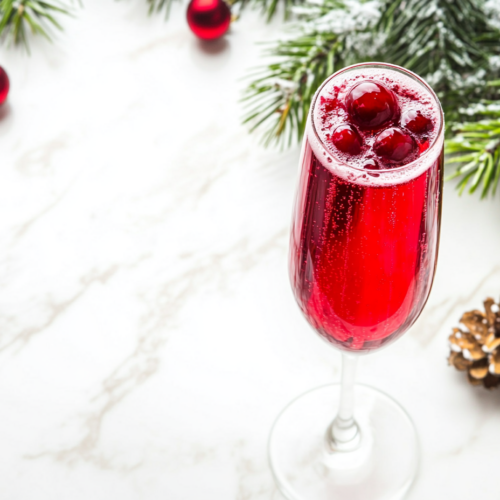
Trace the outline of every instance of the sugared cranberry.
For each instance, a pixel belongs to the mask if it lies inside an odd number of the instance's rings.
[[[420,110],[416,110],[412,108],[404,112],[401,117],[401,123],[403,127],[412,132],[417,134],[424,133],[430,131],[433,127],[432,120],[422,114]]]
[[[377,170],[380,168],[378,163],[373,159],[369,159],[364,163],[363,168],[371,170]]]
[[[383,85],[377,82],[367,81],[363,81],[352,88],[347,97],[347,106],[351,119],[361,127],[369,129],[377,128],[396,118],[399,112],[399,108],[394,93]]]
[[[362,140],[359,134],[355,128],[348,124],[344,124],[337,127],[331,136],[331,140],[336,147],[338,149],[342,152],[351,154],[352,155],[356,155],[360,153],[362,144]]]
[[[376,139],[374,144],[373,149],[378,156],[387,160],[398,161],[404,160],[413,150],[415,145],[412,137],[397,128],[391,127],[380,133]]]

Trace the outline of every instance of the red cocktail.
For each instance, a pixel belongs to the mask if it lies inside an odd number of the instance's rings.
[[[430,292],[437,259],[440,223],[443,159],[443,117],[439,101],[429,86],[415,75],[399,67],[377,63],[357,65],[340,71],[328,79],[318,91],[313,101],[303,145],[300,177],[293,218],[290,252],[290,276],[295,297],[307,320],[323,338],[344,352],[342,386],[319,388],[292,402],[276,422],[270,441],[272,470],[283,493],[292,499],[397,498],[408,490],[416,471],[417,441],[411,421],[398,404],[374,389],[354,385],[355,354],[368,352],[386,345],[407,331],[421,313]],[[337,416],[328,428],[321,458],[313,460],[318,439],[312,430],[323,417],[331,421],[331,408],[323,402],[325,397],[339,398]],[[353,415],[353,394],[363,401]]]
[[[439,231],[439,216],[442,154],[428,156],[429,146],[435,142],[439,131],[439,110],[412,81],[398,74],[365,71],[327,83],[318,97],[302,155],[302,169],[291,239],[290,259],[292,287],[301,309],[312,326],[326,339],[345,351],[366,351],[380,347],[401,335],[417,318],[429,294],[436,262]],[[360,117],[352,102],[358,103],[364,114]],[[417,163],[412,169],[405,166],[411,163]]]

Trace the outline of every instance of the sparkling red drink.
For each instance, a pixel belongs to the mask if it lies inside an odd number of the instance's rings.
[[[346,351],[365,352],[383,346],[404,333],[418,317],[429,295],[434,274],[438,250],[442,177],[443,126],[437,99],[421,80],[386,67],[353,69],[336,75],[325,83],[314,100],[303,147],[300,177],[291,236],[290,263],[291,282],[296,299],[307,320],[325,339]]]

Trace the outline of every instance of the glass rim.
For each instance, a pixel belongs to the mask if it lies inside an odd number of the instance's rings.
[[[435,92],[425,80],[416,74],[409,70],[400,66],[388,63],[380,62],[363,62],[344,67],[326,78],[316,92],[309,112],[309,118],[311,121],[311,127],[318,144],[326,154],[334,159],[338,164],[360,172],[367,173],[366,169],[352,165],[336,157],[327,148],[317,131],[314,118],[314,112],[318,98],[323,88],[330,80],[347,71],[362,67],[373,68],[384,68],[393,70],[406,75],[416,81],[426,89],[434,100],[437,105],[437,109],[439,114],[439,128],[434,140],[430,147],[414,160],[407,164],[394,168],[384,168],[373,170],[373,173],[380,174],[401,172],[410,169],[435,150],[437,145],[441,144],[440,137],[442,136],[444,127],[444,115],[440,101]]]

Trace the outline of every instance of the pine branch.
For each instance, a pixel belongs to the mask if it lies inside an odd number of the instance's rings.
[[[461,119],[456,110],[466,103],[475,102],[490,97],[486,95],[486,81],[496,77],[499,73],[491,70],[490,59],[492,55],[500,54],[500,31],[490,23],[482,0],[386,0],[378,26],[379,30],[386,35],[384,49],[380,55],[382,60],[405,67],[424,77],[439,96],[448,122]]]
[[[457,164],[455,172],[446,179],[461,177],[461,181],[456,185],[461,195],[469,184],[469,193],[474,193],[482,184],[481,198],[485,198],[490,191],[495,196],[500,177],[500,103],[478,108],[476,115],[490,116],[489,119],[472,122],[467,122],[454,125],[453,130],[455,134],[452,139],[446,141],[445,153],[450,156],[447,159],[447,165]]]
[[[301,32],[293,39],[275,44],[267,53],[274,57],[279,56],[277,63],[269,64],[249,87],[246,96],[256,98],[250,114],[245,115],[245,122],[252,122],[252,130],[264,130],[264,141],[268,144],[274,140],[279,142],[282,134],[301,135],[300,121],[292,121],[292,115],[306,116],[311,101],[303,92],[301,77],[313,82],[307,89],[314,93],[324,77],[331,46],[335,46],[334,57],[336,70],[351,63],[369,60],[381,60],[405,67],[424,77],[436,91],[443,105],[448,125],[464,119],[457,110],[465,104],[500,98],[500,89],[487,86],[486,81],[500,77],[500,72],[491,65],[492,56],[500,55],[500,30],[489,23],[488,15],[480,8],[483,4],[482,0],[385,0],[378,4],[380,12],[375,12],[375,2],[325,0],[321,3],[306,3],[299,12],[305,17]],[[295,111],[294,115],[285,114],[289,104]],[[270,103],[274,104],[274,115]]]
[[[169,14],[171,6],[173,0],[147,0],[147,2],[149,6],[149,13],[151,14],[156,12],[160,12],[164,10],[167,18]]]
[[[340,55],[343,51],[344,39],[332,33],[327,36],[316,34],[305,35],[293,41],[283,41],[269,51],[271,55],[286,59],[285,61],[271,64],[262,72],[254,74],[255,79],[248,89],[244,99],[246,107],[245,123],[249,123],[252,131],[258,128],[263,130],[263,140],[266,145],[276,141],[289,145],[301,139],[306,125],[307,115],[314,92],[326,77],[344,65]]]
[[[0,0],[0,36],[9,43],[23,44],[28,51],[29,49],[27,34],[30,32],[35,35],[41,35],[51,41],[53,29],[63,30],[56,17],[61,14],[70,15],[70,8],[55,0]]]
[[[303,5],[307,0],[228,0],[228,4],[238,6],[240,12],[248,6],[259,8],[263,13],[269,22],[277,13],[281,3],[283,7],[283,16],[286,21],[291,18],[295,7]]]
[[[244,99],[248,106],[244,120],[251,125],[251,131],[260,130],[265,144],[273,143],[290,144],[301,139],[312,96],[324,79],[335,71],[346,65],[365,60],[382,60],[408,68],[426,79],[438,94],[445,112],[447,127],[446,153],[451,157],[447,163],[458,166],[451,178],[461,177],[458,188],[462,192],[468,186],[471,194],[481,187],[482,198],[495,192],[500,179],[500,8],[498,19],[485,10],[485,0],[380,0],[380,16],[373,12],[364,19],[356,14],[369,11],[369,2],[358,0],[358,12],[355,0],[344,0],[345,4],[332,0],[317,3],[304,5],[300,14],[305,15],[305,21],[296,37],[269,47],[267,52],[275,61],[254,74]]]
[[[300,14],[307,21],[302,27],[302,32],[295,38],[270,44],[265,54],[275,60],[271,63],[249,76],[254,79],[247,89],[243,99],[245,106],[244,123],[250,124],[250,131],[260,130],[265,146],[274,143],[288,146],[301,140],[305,127],[310,104],[316,90],[327,77],[344,66],[363,60],[350,40],[350,27],[361,37],[368,21],[359,18],[362,12],[350,12],[341,0],[326,0],[322,3],[303,8]],[[333,25],[342,26],[344,31],[340,29],[331,29]],[[348,26],[351,21],[352,27]]]
[[[277,13],[280,4],[283,4],[283,11],[284,19],[287,20],[291,17],[294,7],[299,6],[304,4],[306,0],[226,0],[231,7],[236,5],[237,11],[237,15],[240,15],[242,11],[245,7],[251,6],[260,8],[269,22]],[[149,13],[151,14],[165,11],[166,17],[168,17],[173,0],[147,0],[149,7]]]

